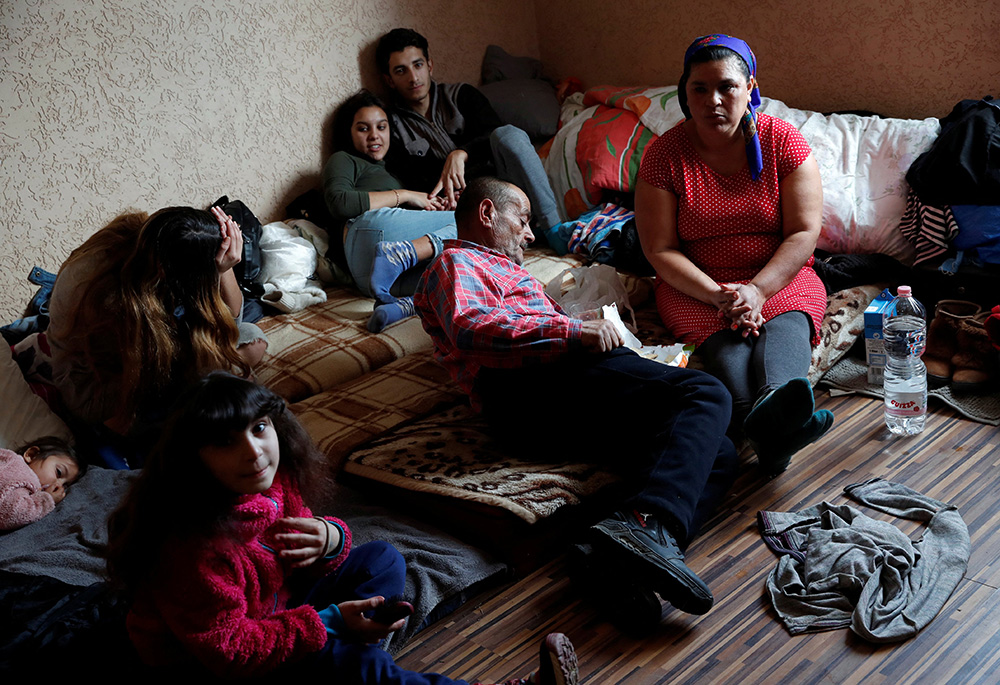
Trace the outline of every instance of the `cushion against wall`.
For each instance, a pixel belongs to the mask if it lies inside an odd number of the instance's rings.
[[[534,140],[546,139],[555,135],[558,125],[560,109],[554,88],[546,81],[538,79],[513,79],[486,84],[480,89],[490,102],[502,122],[522,129]]]
[[[553,86],[547,81],[542,79],[543,69],[540,61],[533,58],[512,56],[497,45],[489,45],[485,53],[481,73],[481,91],[487,97],[503,123],[513,125],[523,130],[534,140],[543,140],[552,137],[557,131],[560,112],[560,106]]]
[[[0,349],[0,396],[3,400],[0,410],[0,447],[12,449],[37,438],[49,435],[71,440],[71,433],[63,421],[57,417],[40,397],[33,393],[7,347],[6,354]]]
[[[882,253],[908,263],[913,261],[914,249],[897,228],[905,210],[909,188],[904,175],[916,158],[930,147],[938,135],[940,125],[938,119],[911,120],[834,114],[827,116],[814,112],[792,108],[777,100],[763,98],[760,111],[779,118],[797,127],[811,147],[822,177],[824,200],[823,227],[818,247],[829,252],[851,254]]]
[[[513,79],[537,79],[541,78],[543,70],[541,62],[534,58],[512,56],[500,47],[495,45],[489,45],[486,50],[481,70],[481,81],[484,85],[499,81]]]
[[[561,126],[543,163],[555,194],[560,214],[564,219],[574,219],[597,204],[604,190],[631,192],[634,187],[642,154],[646,146],[658,135],[685,119],[677,103],[675,86],[656,88],[621,88],[602,86],[571,95],[562,105]]]

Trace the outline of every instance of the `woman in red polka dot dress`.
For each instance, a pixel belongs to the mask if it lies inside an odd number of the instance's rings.
[[[715,33],[698,39],[688,48],[677,96],[687,119],[649,145],[643,158],[636,193],[636,223],[644,251],[657,273],[656,301],[665,325],[681,341],[696,344],[708,371],[724,382],[734,397],[732,433],[743,432],[757,452],[759,465],[768,476],[783,472],[795,452],[818,438],[834,424],[828,410],[814,411],[812,388],[806,379],[811,357],[810,343],[818,343],[820,324],[826,308],[825,288],[811,267],[822,218],[822,191],[818,166],[800,132],[782,120],[755,112],[761,101],[756,81],[756,59],[745,41]]]

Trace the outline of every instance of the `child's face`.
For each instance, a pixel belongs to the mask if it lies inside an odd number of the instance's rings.
[[[264,492],[271,487],[279,464],[279,448],[277,436],[270,418],[263,417],[251,422],[243,431],[234,431],[217,443],[204,446],[198,451],[203,463],[221,484],[237,494],[252,494]]]
[[[75,481],[79,475],[79,466],[71,457],[65,454],[51,454],[44,458],[36,458],[37,448],[33,447],[26,451],[24,457],[30,468],[34,471],[42,486],[42,490],[49,493],[58,504],[66,495],[66,486]]]

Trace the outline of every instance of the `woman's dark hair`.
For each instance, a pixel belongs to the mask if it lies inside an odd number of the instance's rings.
[[[416,47],[422,51],[425,59],[429,59],[427,39],[415,30],[404,28],[396,28],[383,35],[376,47],[375,60],[380,73],[389,74],[389,60],[392,53],[402,51],[409,47]]]
[[[169,417],[158,442],[147,460],[141,476],[133,484],[123,502],[109,519],[108,569],[112,580],[133,592],[151,573],[158,562],[161,545],[171,537],[187,538],[225,529],[226,516],[238,496],[220,484],[203,463],[200,454],[201,448],[246,428],[253,420],[270,417],[279,445],[279,472],[299,488],[307,504],[316,501],[330,480],[322,468],[323,459],[308,435],[281,398],[267,388],[224,372],[213,372],[182,393]]]
[[[686,120],[692,117],[687,103],[686,86],[689,78],[692,65],[718,61],[733,60],[738,66],[745,79],[748,83],[751,77],[749,68],[741,56],[732,49],[717,45],[710,45],[695,52],[685,66],[683,73],[678,84],[678,101]]]
[[[120,377],[118,401],[130,420],[141,406],[156,401],[176,383],[190,382],[213,369],[250,369],[235,351],[239,333],[230,310],[220,295],[218,270],[215,259],[222,241],[218,222],[210,212],[189,207],[168,207],[148,216],[142,212],[121,215],[75,250],[62,268],[85,259],[91,271],[70,319],[76,334],[84,340],[84,354],[101,372]],[[115,330],[120,357],[108,359],[108,330]]]
[[[366,89],[361,89],[341,104],[336,111],[333,122],[333,139],[334,151],[344,151],[357,156],[363,156],[355,149],[351,135],[354,118],[358,111],[366,107],[377,107],[386,112],[386,107],[381,99]]]

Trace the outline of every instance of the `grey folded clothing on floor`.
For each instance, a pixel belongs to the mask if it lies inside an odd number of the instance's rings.
[[[758,525],[765,544],[782,557],[766,582],[773,604],[790,633],[814,632],[847,627],[869,642],[894,642],[912,637],[936,616],[965,574],[970,554],[970,539],[967,527],[956,507],[925,496],[902,485],[879,479],[845,487],[846,494],[856,502],[898,517],[928,522],[923,538],[915,543],[893,525],[870,518],[850,506],[825,503],[797,512],[758,512]]]

